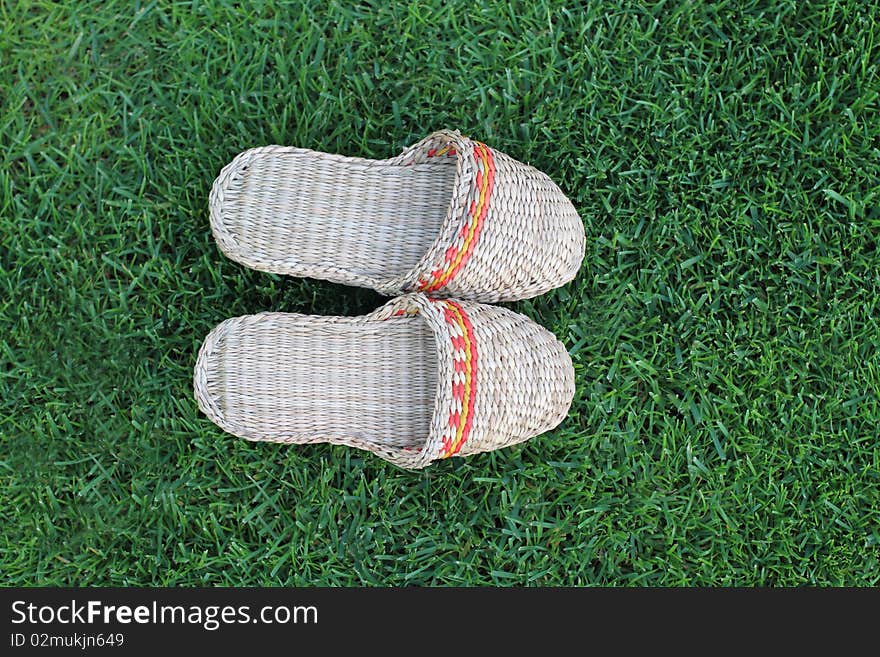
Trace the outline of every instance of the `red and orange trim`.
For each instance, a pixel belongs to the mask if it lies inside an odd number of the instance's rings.
[[[447,145],[441,148],[430,149],[427,153],[427,157],[437,157],[445,155],[450,156],[455,156],[457,152],[451,144],[447,144]]]
[[[469,209],[467,220],[458,234],[454,244],[446,250],[444,261],[432,271],[428,280],[419,280],[418,289],[429,294],[441,288],[452,280],[469,259],[478,240],[487,214],[494,185],[495,165],[491,149],[481,142],[474,142],[474,157],[478,165],[476,176],[476,193]],[[428,156],[451,155],[456,152],[449,145],[440,150],[429,151]]]
[[[448,426],[442,437],[442,448],[439,458],[448,458],[458,453],[467,440],[472,429],[477,386],[478,365],[477,350],[473,327],[467,315],[458,303],[448,300],[434,301],[442,307],[445,320],[452,327],[453,361],[452,393],[453,405],[448,422]]]

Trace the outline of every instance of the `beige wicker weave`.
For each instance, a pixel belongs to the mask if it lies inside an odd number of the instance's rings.
[[[211,228],[221,249],[230,258],[255,269],[373,288],[389,296],[417,290],[435,296],[487,301],[507,301],[533,297],[571,281],[579,269],[585,250],[584,228],[575,208],[548,176],[533,168],[454,131],[439,131],[388,160],[369,160],[282,146],[255,148],[239,155],[221,171],[210,193]]]
[[[552,334],[529,319],[510,310],[471,302],[432,299],[416,292],[394,299],[369,315],[357,317],[331,317],[278,313],[264,313],[225,320],[208,335],[200,349],[194,376],[195,395],[203,412],[224,430],[250,440],[301,444],[327,442],[368,450],[401,467],[419,469],[440,458],[478,453],[518,443],[552,429],[565,417],[574,393],[574,369],[565,348]]]

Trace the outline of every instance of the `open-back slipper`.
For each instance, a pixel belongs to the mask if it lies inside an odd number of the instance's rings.
[[[574,392],[574,371],[567,351],[554,335],[526,317],[503,308],[462,301],[432,299],[420,292],[397,297],[370,314],[357,317],[331,317],[269,312],[224,320],[206,337],[199,353],[194,375],[195,396],[202,411],[225,431],[250,440],[301,444],[327,442],[367,450],[399,466],[417,470],[440,458],[475,454],[525,441],[557,426],[567,414]]]
[[[254,269],[372,288],[390,296],[418,290],[436,297],[452,297],[489,302],[531,298],[571,281],[584,258],[585,240],[583,223],[570,201],[547,175],[454,130],[434,133],[391,159],[371,160],[278,145],[245,150],[221,171],[210,193],[211,227],[220,248],[228,257]]]

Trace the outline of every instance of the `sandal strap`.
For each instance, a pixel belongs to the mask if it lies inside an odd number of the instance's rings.
[[[438,358],[438,387],[428,436],[420,450],[401,450],[383,456],[397,465],[408,468],[422,468],[435,460],[487,451],[524,441],[556,426],[566,415],[575,391],[572,363],[565,348],[551,333],[526,317],[506,309],[467,301],[432,298],[420,293],[410,293],[394,299],[371,314],[375,319],[392,320],[397,317],[417,315],[424,319],[435,335]]]
[[[434,163],[457,168],[447,213],[435,240],[417,264],[404,274],[381,285],[379,291],[391,295],[404,291],[418,291],[429,295],[494,302],[532,297],[570,281],[576,275],[585,254],[585,237],[583,224],[575,208],[555,183],[542,172],[455,130],[440,130],[411,146],[389,162],[399,165]]]

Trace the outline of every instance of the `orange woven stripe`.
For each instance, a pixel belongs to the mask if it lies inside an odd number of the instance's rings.
[[[454,371],[462,374],[463,382],[457,384],[453,380],[453,399],[461,402],[461,412],[452,412],[449,419],[449,436],[443,438],[443,451],[439,458],[447,458],[458,453],[468,438],[473,424],[474,404],[476,396],[477,372],[477,349],[471,322],[459,304],[447,300],[442,302],[445,306],[444,315],[449,324],[458,328],[462,336],[453,338],[454,350],[465,357],[461,360],[454,360]]]
[[[438,290],[449,282],[453,278],[469,259],[481,232],[488,211],[491,195],[494,185],[495,168],[494,161],[491,151],[486,145],[479,142],[474,142],[474,156],[482,165],[476,176],[477,187],[479,191],[477,198],[470,208],[468,223],[459,235],[465,237],[460,247],[454,245],[447,249],[444,263],[432,272],[431,278],[426,281],[419,281],[419,289],[428,293]]]

